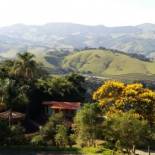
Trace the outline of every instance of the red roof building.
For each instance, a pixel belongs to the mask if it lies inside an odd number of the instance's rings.
[[[77,110],[81,107],[81,103],[79,102],[69,102],[55,101],[47,101],[43,102],[43,105],[48,106],[48,108],[62,110]]]
[[[73,116],[74,117],[77,110],[80,109],[81,105],[81,103],[79,102],[71,102],[55,101],[46,101],[42,103],[44,105],[45,109],[44,110],[46,111],[44,111],[46,115],[52,115],[54,111],[54,113],[56,113],[61,111],[61,113],[62,111],[65,117],[66,124],[68,124],[68,126],[71,126],[73,120]]]

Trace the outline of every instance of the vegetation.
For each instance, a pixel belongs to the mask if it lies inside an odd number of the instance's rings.
[[[104,132],[105,138],[106,140],[117,148],[123,151],[124,148],[128,154],[131,152],[135,154],[135,147],[143,143],[149,135],[147,129],[148,131],[147,121],[143,120],[140,120],[140,116],[136,114],[135,114],[131,111],[130,111],[126,113],[115,113],[109,117],[108,117],[104,123]]]
[[[146,79],[154,81],[155,77],[155,73],[154,69],[155,65],[154,61],[149,60],[144,57],[135,54],[131,54],[120,52],[120,51],[103,48],[96,49],[94,48],[85,48],[87,49],[80,50],[76,50],[71,52],[66,50],[59,50],[55,49],[54,51],[48,51],[40,49],[29,49],[29,52],[34,53],[36,57],[31,60],[36,60],[37,62],[41,62],[44,66],[43,68],[47,70],[49,73],[54,74],[60,74],[58,75],[66,74],[72,72],[79,72],[79,73],[91,75],[111,78],[116,79],[124,79],[131,80],[131,79],[135,80],[139,79],[140,80],[146,80]],[[18,66],[19,62],[15,65]],[[40,70],[39,68],[38,71]]]
[[[93,99],[97,100],[100,104],[100,106],[104,107],[104,108],[108,109],[108,113],[112,113],[116,111],[121,111],[125,112],[131,110],[133,110],[147,120],[151,124],[149,125],[153,124],[155,118],[154,114],[155,108],[155,92],[154,92],[151,90],[143,87],[143,85],[139,83],[129,84],[127,84],[127,85],[121,82],[113,81],[108,81],[100,87],[98,89],[93,95]]]
[[[140,83],[126,83],[118,81],[105,81],[100,87],[100,81],[97,85],[98,89],[94,86],[95,80],[90,83],[92,90],[89,90],[88,83],[84,77],[76,73],[74,73],[62,76],[52,76],[46,72],[41,64],[36,62],[33,55],[28,53],[24,53],[19,55],[14,61],[10,60],[5,61],[0,64],[0,74],[2,75],[0,78],[0,112],[9,111],[9,115],[6,119],[0,116],[0,146],[3,147],[15,145],[21,147],[21,145],[29,147],[34,147],[59,150],[72,149],[77,152],[84,153],[89,152],[93,154],[97,153],[110,154],[120,152],[125,152],[128,154],[135,153],[136,148],[144,148],[147,146],[153,148],[155,147],[155,91],[153,90],[154,86]],[[43,101],[49,101],[49,100],[82,102],[80,109],[70,115],[71,119],[67,119],[67,115],[69,111],[60,110],[59,112],[52,112],[51,116],[47,116],[44,112]],[[13,121],[13,111],[17,111],[25,114],[26,116],[25,122],[21,122],[19,126],[18,121]],[[92,92],[92,99],[87,99],[88,91]],[[87,59],[90,59],[87,54],[91,51],[86,52]],[[81,58],[82,62],[85,63],[85,59]],[[109,53],[112,59],[113,54]],[[84,103],[89,100],[91,103]],[[91,57],[95,57],[93,53]],[[152,62],[144,62],[148,64]],[[80,64],[78,68],[82,68]],[[34,129],[34,125],[38,127]]]
[[[155,67],[155,63],[153,62],[149,62],[143,61],[139,59],[131,57],[128,55],[121,53],[115,52],[115,53],[109,50],[104,50],[94,49],[92,50],[85,50],[78,52],[72,54],[64,58],[62,65],[63,68],[67,70],[78,71],[82,73],[89,74],[93,73],[91,74],[95,75],[102,76],[108,75],[106,76],[116,75],[133,74],[137,73],[138,74],[143,74],[147,75],[151,74],[155,74],[154,67]]]
[[[75,131],[77,143],[81,146],[85,146],[89,147],[91,146],[95,146],[95,141],[99,138],[99,134],[101,136],[100,131],[102,124],[102,119],[100,117],[100,110],[97,104],[85,104],[82,109],[78,112],[77,113],[75,119]]]

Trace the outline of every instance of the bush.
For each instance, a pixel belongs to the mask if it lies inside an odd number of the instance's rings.
[[[99,138],[101,138],[102,130],[101,132],[102,126],[101,128],[102,122],[102,120],[100,116],[101,112],[97,104],[85,104],[77,113],[74,120],[74,127],[75,133],[77,137],[76,140],[79,146],[94,146],[95,144],[95,140]]]
[[[67,129],[64,125],[58,125],[57,128],[55,137],[55,141],[58,146],[63,146],[63,147],[67,146],[68,142]]]
[[[32,138],[31,143],[31,144],[36,145],[45,145],[45,144],[43,136],[39,135],[36,135]]]
[[[105,137],[108,142],[111,143],[115,144],[116,148],[120,149],[121,150],[125,149],[126,151],[130,153],[133,148],[143,142],[146,137],[148,137],[148,131],[149,129],[146,121],[142,119],[140,121],[140,116],[136,114],[132,111],[130,111],[130,112],[114,114],[110,116],[107,119],[104,124],[105,125],[104,128]]]
[[[71,134],[69,135],[69,139],[68,143],[71,148],[75,143],[76,145],[76,135],[75,134]]]
[[[10,133],[11,131],[9,142],[11,145],[15,145],[24,144],[26,142],[25,139],[24,132],[24,128],[18,124],[19,125],[14,125],[10,127]]]
[[[98,146],[96,147],[85,147],[81,149],[81,152],[84,154],[93,154],[91,155],[97,154],[108,155],[112,155],[113,153],[113,151],[109,149],[107,149],[102,146]],[[115,155],[120,155],[120,153],[115,152]]]
[[[63,121],[63,119],[64,121],[63,116],[64,118],[63,113],[59,112],[61,113],[53,113],[51,117],[49,119],[47,123],[40,129],[39,133],[47,144],[54,145],[55,145],[56,141],[55,143],[55,137],[57,129],[57,126],[64,123]]]

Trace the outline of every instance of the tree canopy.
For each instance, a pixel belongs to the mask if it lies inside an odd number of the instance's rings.
[[[121,111],[125,112],[131,110],[135,110],[136,113],[140,114],[143,118],[147,119],[150,123],[153,123],[155,118],[154,114],[155,110],[155,92],[149,89],[143,87],[143,85],[139,83],[128,84],[122,83],[124,82],[112,81],[107,81],[93,93],[93,99],[99,102],[100,106],[104,109],[108,109],[108,113],[112,113],[116,111]]]

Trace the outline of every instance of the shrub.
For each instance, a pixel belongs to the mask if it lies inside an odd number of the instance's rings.
[[[9,142],[12,146],[13,145],[24,144],[26,142],[25,139],[24,132],[24,128],[18,124],[19,125],[14,125],[10,127],[10,133],[11,131]]]
[[[67,129],[64,125],[58,125],[57,128],[55,137],[55,141],[58,146],[65,146],[63,147],[67,146],[68,142]]]
[[[105,137],[108,142],[110,142],[114,143],[116,147],[122,150],[125,149],[128,153],[135,150],[132,150],[134,147],[139,145],[148,135],[148,130],[147,121],[140,119],[140,116],[131,111],[130,112],[114,114],[105,121],[104,126],[105,124],[104,129]]]
[[[36,135],[32,138],[31,143],[31,144],[36,145],[44,145],[45,144],[43,136],[39,135]]]
[[[77,113],[74,120],[74,125],[75,133],[77,137],[76,139],[77,143],[81,146],[94,146],[95,144],[96,139],[101,138],[102,130],[101,132],[102,120],[100,116],[100,110],[97,104],[85,104]]]

